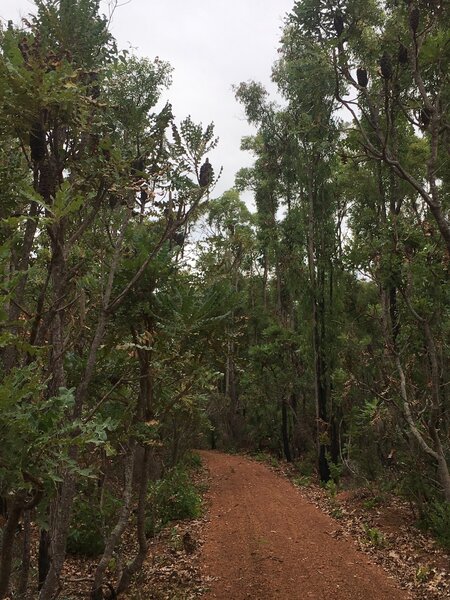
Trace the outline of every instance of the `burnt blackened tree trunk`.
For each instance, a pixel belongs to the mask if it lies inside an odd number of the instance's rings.
[[[329,427],[327,406],[328,402],[328,397],[326,381],[325,352],[323,331],[324,327],[324,310],[323,287],[318,280],[317,247],[316,234],[318,226],[316,217],[317,209],[317,195],[312,171],[310,171],[308,179],[308,255],[309,280],[311,295],[312,321],[313,355],[314,359],[314,381],[316,408],[316,441],[318,453],[318,468],[321,481],[329,481],[330,473],[327,456],[328,452],[328,431]]]
[[[281,428],[283,447],[285,457],[288,462],[292,462],[292,456],[290,444],[289,423],[289,401],[287,398],[283,398],[281,406]]]

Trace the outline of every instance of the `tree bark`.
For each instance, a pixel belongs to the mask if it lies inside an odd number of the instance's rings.
[[[288,462],[292,462],[292,456],[290,446],[289,434],[288,411],[288,400],[283,397],[281,408],[281,431],[282,435],[283,447],[285,457]]]
[[[24,480],[32,483],[36,486],[32,493],[31,498],[27,499],[28,493],[24,491],[20,491],[12,501],[7,521],[3,533],[1,558],[0,559],[0,600],[6,597],[8,593],[9,583],[11,572],[12,560],[15,534],[21,516],[23,512],[33,509],[39,503],[42,498],[43,490],[41,482],[30,474],[23,472]]]
[[[318,466],[320,479],[325,482],[329,480],[330,474],[327,457],[327,447],[324,439],[327,434],[328,425],[327,420],[327,402],[326,391],[324,387],[324,377],[322,359],[322,352],[318,311],[316,266],[315,229],[316,227],[315,218],[314,193],[311,173],[309,175],[309,184],[308,197],[309,201],[308,220],[308,261],[312,299],[312,322],[313,334],[314,378],[316,409],[316,440],[318,455]]]
[[[49,533],[46,529],[42,529],[40,533],[38,556],[38,590],[41,590],[49,571],[50,567],[50,538]]]
[[[103,597],[102,588],[105,573],[114,551],[118,544],[129,521],[132,505],[133,475],[136,456],[136,443],[132,442],[127,458],[126,456],[124,471],[124,488],[122,500],[122,505],[118,520],[108,539],[102,556],[96,568],[91,596],[92,600],[102,600]]]
[[[0,600],[6,598],[8,594],[11,571],[13,553],[15,536],[16,531],[23,508],[22,502],[20,500],[16,499],[12,504],[9,510],[9,515],[3,532],[2,545],[2,551],[0,563]]]
[[[24,600],[26,597],[28,585],[30,568],[31,554],[31,515],[29,510],[23,514],[23,532],[22,555],[22,561],[20,579],[17,592],[19,600]]]
[[[54,511],[52,521],[52,527],[50,535],[51,553],[51,562],[49,571],[40,592],[39,600],[52,600],[60,586],[60,574],[64,564],[66,543],[70,522],[72,505],[76,490],[76,478],[74,474],[70,472],[66,472],[64,481],[61,487],[60,493],[56,499],[54,505]],[[72,459],[76,459],[76,455],[73,451],[70,453]]]
[[[147,554],[148,547],[145,529],[146,514],[148,487],[148,473],[150,464],[151,450],[148,446],[144,446],[144,458],[142,462],[142,467],[140,476],[138,505],[137,516],[137,535],[139,547],[138,552],[135,557],[130,563],[126,565],[121,575],[117,588],[117,593],[120,594],[128,588],[135,573],[140,570]]]

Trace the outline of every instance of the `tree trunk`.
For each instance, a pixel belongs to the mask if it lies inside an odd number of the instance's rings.
[[[52,527],[50,536],[51,548],[51,562],[49,571],[39,595],[39,600],[52,600],[60,586],[60,574],[64,564],[66,543],[68,533],[69,529],[72,505],[76,490],[76,478],[74,474],[70,472],[66,472],[64,476],[64,481],[61,487],[61,491],[54,503],[55,505],[52,521]],[[76,460],[76,454],[71,451],[71,458]]]
[[[49,532],[43,528],[40,533],[38,556],[38,590],[41,590],[49,571],[50,567],[50,539]]]
[[[32,492],[31,499],[27,500],[29,494],[23,490],[17,493],[16,497],[13,499],[6,524],[3,532],[2,547],[2,551],[0,561],[0,600],[6,597],[8,593],[9,583],[11,572],[12,560],[15,534],[21,516],[23,512],[33,509],[42,500],[43,490],[42,483],[36,478],[24,472],[24,480],[36,486]]]
[[[76,477],[72,472],[66,471],[60,492],[54,504],[51,535],[51,565],[46,579],[40,593],[39,600],[52,600],[58,588],[60,575],[64,563],[66,542],[70,524],[71,510],[76,491]],[[94,375],[98,350],[102,342],[110,314],[109,309],[115,274],[119,263],[120,254],[127,224],[132,211],[128,211],[124,217],[115,247],[102,301],[102,306],[92,341],[89,350],[84,373],[76,391],[73,418],[80,418],[90,384]],[[77,448],[74,446],[69,449],[69,459],[76,461],[78,453]],[[58,360],[58,356],[54,355],[54,360]]]
[[[328,426],[327,419],[327,397],[324,378],[324,373],[322,355],[323,350],[321,344],[318,301],[317,297],[318,293],[316,270],[315,227],[316,229],[313,185],[311,180],[308,196],[309,200],[308,223],[308,262],[312,300],[312,325],[313,333],[314,376],[316,408],[316,439],[318,454],[318,467],[320,479],[325,482],[329,480],[330,474],[327,458],[327,446],[326,442]]]
[[[151,448],[144,444],[143,447],[143,458],[139,482],[138,504],[137,517],[137,534],[139,547],[138,552],[132,562],[126,565],[120,577],[117,588],[117,594],[125,591],[129,586],[132,578],[141,568],[147,554],[146,521],[148,486],[149,470],[151,455]],[[140,366],[140,389],[138,406],[136,417],[137,421],[147,421],[154,418],[153,407],[153,378],[151,362],[151,352],[149,348],[148,350],[138,350],[138,355]],[[148,323],[148,330],[151,330],[151,323]]]
[[[26,598],[29,578],[31,553],[31,516],[30,511],[25,511],[23,518],[23,536],[22,557],[22,561],[20,579],[18,587],[18,599],[23,600]]]
[[[292,456],[290,446],[289,434],[288,411],[288,400],[283,398],[281,408],[281,428],[283,447],[285,457],[288,462],[292,462]]]
[[[130,447],[128,456],[126,457],[124,471],[124,488],[122,500],[122,505],[117,523],[110,535],[108,539],[102,556],[96,568],[91,596],[92,600],[102,600],[103,597],[102,588],[105,572],[113,554],[129,521],[132,507],[133,475],[136,456],[136,445],[133,441]]]
[[[0,562],[0,600],[2,600],[7,597],[11,572],[12,562],[14,543],[16,531],[22,511],[22,503],[20,500],[16,499],[12,504],[9,510],[9,515],[3,532],[2,543],[2,552]]]
[[[439,434],[439,433],[435,428],[434,432],[434,436],[437,449],[437,460],[438,474],[440,482],[442,487],[445,500],[450,503],[450,478],[449,467],[446,459],[445,454]]]
[[[128,588],[135,573],[140,570],[147,554],[148,547],[145,528],[148,487],[148,476],[151,454],[151,449],[145,445],[139,487],[139,495],[137,515],[137,535],[139,547],[138,552],[133,561],[125,566],[119,581],[117,588],[117,594],[121,593]]]

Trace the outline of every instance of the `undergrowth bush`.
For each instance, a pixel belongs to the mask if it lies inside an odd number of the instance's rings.
[[[450,502],[443,502],[436,500],[431,503],[427,511],[420,522],[421,526],[429,530],[440,544],[448,551],[450,551]]]
[[[166,525],[172,521],[197,518],[201,513],[201,497],[198,490],[191,480],[189,474],[184,466],[177,466],[166,473],[164,477],[156,482],[152,482],[149,487],[149,510],[146,520],[146,529],[147,535],[152,536],[158,532]]]
[[[101,525],[100,512],[98,506],[92,506],[88,501],[80,500],[76,500],[73,510],[72,522],[73,526],[70,529],[67,541],[67,552],[73,555],[96,556],[100,555],[104,551],[105,543]]]
[[[67,543],[67,552],[72,555],[97,556],[103,553],[105,545],[105,538],[115,520],[115,515],[121,502],[115,498],[110,493],[105,492],[102,503],[93,494],[88,497],[77,498],[73,506],[71,523]]]
[[[196,471],[200,470],[202,466],[202,462],[201,458],[199,454],[195,452],[189,452],[187,453],[186,453],[183,459],[182,463],[187,469],[196,470]]]
[[[313,476],[316,471],[316,458],[315,453],[308,452],[310,453],[305,453],[298,459],[293,463],[300,476],[304,476],[310,478]]]

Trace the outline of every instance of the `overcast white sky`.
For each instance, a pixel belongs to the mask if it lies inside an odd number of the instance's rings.
[[[277,49],[284,17],[294,4],[294,0],[133,0],[116,10],[111,28],[121,48],[133,47],[138,55],[167,60],[174,67],[173,84],[167,95],[173,106],[174,113],[178,121],[190,114],[196,122],[208,123],[214,121],[220,141],[219,146],[210,158],[217,173],[222,164],[224,171],[214,196],[233,186],[235,173],[239,168],[251,164],[251,157],[239,149],[241,136],[253,133],[245,121],[243,111],[234,98],[232,85],[251,79],[262,82],[273,91],[270,79],[271,67],[277,56]],[[0,18],[17,22],[33,10],[35,4],[30,0],[0,0]],[[107,2],[102,3],[107,14]]]

